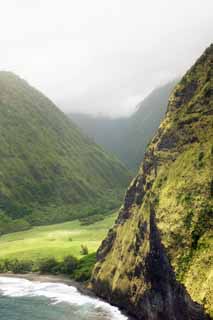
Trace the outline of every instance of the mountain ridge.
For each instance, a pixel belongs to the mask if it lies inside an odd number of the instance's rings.
[[[0,108],[1,112],[0,123],[0,155],[1,159],[0,168],[1,179],[0,184],[0,203],[1,215],[5,215],[13,219],[22,218],[33,224],[47,223],[51,213],[45,212],[48,207],[54,214],[53,222],[64,220],[74,216],[83,202],[85,206],[92,206],[96,200],[101,206],[101,199],[113,205],[117,200],[112,194],[112,190],[117,190],[119,195],[126,184],[130,175],[124,165],[115,157],[106,153],[102,148],[93,142],[87,137],[47,98],[42,93],[30,86],[27,82],[10,72],[0,72]],[[36,214],[31,215],[32,211],[40,211]],[[61,208],[58,213],[56,207]],[[71,206],[76,206],[74,211]]]
[[[157,132],[148,146],[137,176],[131,183],[127,191],[125,199],[118,218],[97,252],[97,263],[94,269],[91,284],[94,291],[100,296],[128,311],[139,319],[150,320],[182,320],[209,319],[209,315],[204,315],[203,306],[208,314],[213,316],[212,285],[212,279],[213,259],[212,255],[213,177],[213,125],[212,77],[213,45],[210,45],[176,86],[170,97],[166,115]]]

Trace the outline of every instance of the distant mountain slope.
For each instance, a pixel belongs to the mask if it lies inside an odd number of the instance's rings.
[[[137,175],[128,188],[124,203],[114,226],[103,241],[97,253],[98,261],[93,272],[92,285],[96,293],[110,302],[120,306],[135,315],[137,319],[152,320],[194,320],[211,319],[203,313],[202,304],[208,313],[213,317],[213,168],[213,75],[212,71],[213,55],[213,43],[203,54],[175,87],[169,99],[168,109],[165,117],[158,130],[146,150],[145,156]]]
[[[130,169],[135,170],[138,168],[145,151],[146,146],[157,129],[166,111],[169,95],[171,92],[177,81],[173,81],[154,90],[138,105],[137,110],[132,116],[125,118],[118,118],[114,119],[103,117],[93,117],[89,115],[71,113],[70,117],[89,137],[93,138],[95,142],[103,146],[107,150],[113,153],[127,165]]]
[[[159,126],[162,119],[164,118],[168,103],[169,96],[171,93],[177,81],[172,81],[163,86],[155,89],[138,105],[138,110],[131,116],[129,120],[129,124],[127,130],[124,134],[124,146],[122,155],[121,159],[126,159],[125,163],[129,165],[130,168],[138,168],[143,158],[147,145],[150,141]]]
[[[120,190],[126,186],[129,178],[128,171],[121,162],[111,155],[107,154],[104,150],[82,134],[80,130],[47,98],[41,93],[13,74],[8,72],[0,72],[0,191],[0,217],[23,218],[32,223],[39,223],[35,213],[39,209],[52,207],[46,214],[46,219],[44,213],[38,214],[41,223],[58,221],[69,218],[73,213],[71,209],[56,210],[59,207],[70,208],[84,204],[89,207],[102,199],[112,201],[111,197],[112,191]],[[48,218],[54,213],[54,218]]]
[[[107,150],[117,155],[118,158],[121,158],[121,152],[123,148],[124,141],[123,140],[124,134],[128,127],[129,118],[114,118],[116,119],[106,117],[98,116],[97,117],[85,114],[77,113],[70,113],[69,116],[83,132],[97,143],[102,146]]]

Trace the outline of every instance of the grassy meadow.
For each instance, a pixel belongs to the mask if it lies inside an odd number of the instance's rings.
[[[79,220],[58,224],[46,226],[34,227],[30,230],[3,235],[0,238],[0,260],[14,258],[18,259],[31,260],[35,261],[39,259],[50,257],[54,257],[59,261],[68,255],[72,255],[78,258],[82,258],[81,251],[81,245],[87,246],[90,254],[95,252],[109,229],[113,224],[116,217],[116,213],[114,213],[102,220],[90,225],[81,225]]]

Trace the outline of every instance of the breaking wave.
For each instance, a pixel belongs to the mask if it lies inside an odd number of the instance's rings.
[[[0,293],[2,296],[17,297],[46,297],[53,304],[66,303],[76,307],[83,308],[85,313],[85,307],[87,311],[85,315],[85,320],[89,318],[89,314],[92,314],[91,320],[92,319],[115,320],[127,320],[128,318],[121,313],[119,309],[107,303],[96,298],[91,297],[83,294],[78,291],[75,287],[60,283],[59,283],[32,281],[20,278],[0,277]]]

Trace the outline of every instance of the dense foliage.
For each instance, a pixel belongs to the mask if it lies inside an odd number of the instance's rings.
[[[64,257],[62,261],[59,261],[52,257],[47,258],[36,261],[17,259],[10,259],[0,260],[0,272],[11,272],[15,274],[22,274],[30,272],[38,272],[42,274],[54,274],[52,275],[62,274],[69,275],[71,278],[81,282],[86,281],[90,279],[92,270],[94,266],[96,260],[94,252],[93,254],[89,254],[82,258],[78,259],[71,255]]]
[[[213,43],[196,62],[175,87],[169,99],[168,109],[166,115],[157,132],[148,146],[138,174],[129,187],[122,207],[116,223],[98,250],[98,260],[93,275],[93,287],[98,294],[130,310],[140,318],[149,318],[150,311],[154,320],[159,318],[165,319],[205,319],[200,308],[200,315],[191,311],[192,302],[185,306],[185,310],[178,316],[179,306],[183,305],[189,297],[185,292],[185,287],[193,300],[204,306],[205,310],[213,316],[213,202],[212,191],[213,169],[213,75],[212,71],[213,49]]]
[[[46,97],[13,74],[8,72],[0,72],[0,177],[0,207],[1,211],[0,218],[0,233],[26,229],[30,225],[45,224],[73,219],[78,215],[84,216],[94,209],[99,209],[103,202],[105,207],[118,206],[122,192],[129,179],[129,173],[122,163],[113,156],[108,154],[101,148],[81,133],[79,129]],[[111,197],[113,193],[119,196]]]

